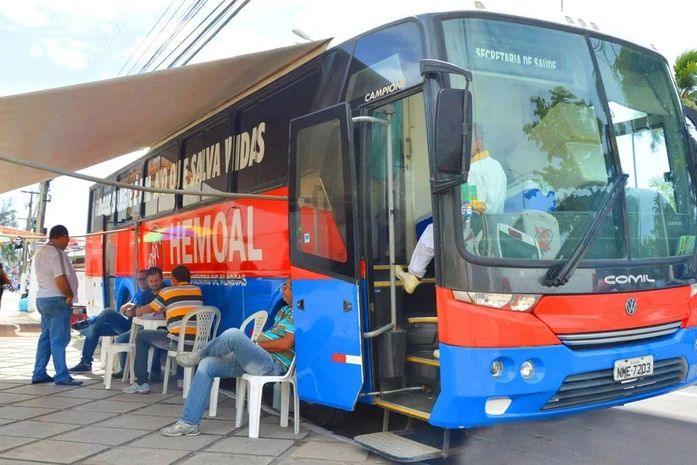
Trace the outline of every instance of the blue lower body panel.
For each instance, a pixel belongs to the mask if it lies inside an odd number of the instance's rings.
[[[467,428],[516,421],[548,419],[567,414],[614,406],[662,394],[694,384],[697,380],[697,328],[680,329],[671,336],[647,342],[592,349],[573,350],[563,345],[537,347],[489,349],[459,347],[440,344],[441,391],[430,417],[430,424],[446,428]],[[650,382],[641,382],[635,390],[628,384],[613,383],[612,374],[615,360],[652,355],[654,360],[654,379]],[[536,368],[534,374],[527,380],[520,375],[521,363],[531,360]],[[500,360],[504,367],[503,373],[495,379],[489,371],[493,360]],[[574,396],[570,400],[558,401],[568,395]]]

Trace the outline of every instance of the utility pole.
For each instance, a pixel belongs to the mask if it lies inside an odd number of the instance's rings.
[[[46,209],[47,204],[50,200],[48,193],[50,188],[50,180],[48,180],[40,183],[39,201],[37,209],[37,218],[34,229],[34,232],[39,233],[44,233],[44,225]]]
[[[20,191],[30,195],[30,199],[27,207],[28,209],[26,221],[26,225],[25,229],[28,231],[33,231],[33,217],[34,217],[32,209],[33,207],[33,201],[34,195],[38,195],[40,192],[32,191]]]

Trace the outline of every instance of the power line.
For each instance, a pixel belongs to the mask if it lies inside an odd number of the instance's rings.
[[[142,52],[140,54],[134,61],[131,67],[126,74],[129,74],[155,43],[157,39],[167,27],[175,16],[186,2],[186,0],[181,0],[178,7],[173,11],[168,20],[164,22],[157,34],[153,36],[153,32],[157,26],[167,14],[174,4],[176,0],[173,0],[154,24],[150,30],[119,71],[118,74],[121,75],[130,62],[135,56],[138,51],[142,48]],[[143,46],[148,43],[147,47]]]
[[[178,48],[192,36],[198,29],[204,25],[204,23],[228,0],[222,0],[208,15],[181,40],[179,45],[171,50],[166,57],[161,60],[153,69],[157,69],[164,64],[171,55],[176,52]],[[173,67],[177,60],[184,53],[199,39],[200,35],[191,42],[187,48],[174,59],[167,67],[168,68]],[[222,12],[217,15],[209,25],[218,20],[219,17],[230,9],[236,2],[236,0],[232,0],[230,4],[224,8]],[[207,25],[202,33],[205,33],[208,28]]]
[[[196,0],[194,4],[189,8],[173,32],[169,36],[157,49],[147,62],[140,68],[139,73],[145,72],[152,63],[162,54],[191,18],[197,14],[206,2],[205,0]]]
[[[238,14],[251,0],[243,0],[243,3],[227,18],[223,22],[193,53],[182,63],[182,66],[188,64],[210,41],[228,24],[230,20]],[[236,0],[232,2],[236,4]]]

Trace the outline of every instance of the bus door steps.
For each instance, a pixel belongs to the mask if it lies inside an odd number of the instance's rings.
[[[425,421],[428,421],[435,402],[435,399],[430,392],[408,391],[404,392],[397,392],[389,394],[383,394],[375,401],[375,405],[384,409],[402,414],[409,417]]]
[[[432,351],[428,350],[423,350],[415,351],[406,355],[406,361],[410,363],[435,367],[440,367],[440,360],[436,357],[440,354],[437,349]]]
[[[442,459],[464,452],[468,433],[464,430],[455,430],[443,429],[424,423],[416,423],[401,430],[359,435],[353,439],[363,447],[377,454],[400,463],[422,461],[434,459]]]
[[[417,316],[413,317],[409,317],[408,319],[408,323],[411,324],[437,324],[438,320],[437,316]]]
[[[375,281],[374,283],[374,287],[377,288],[389,288],[390,286],[390,281],[388,280],[381,281],[383,280],[379,281]],[[435,278],[424,278],[420,280],[422,284],[424,283],[435,284]],[[403,285],[402,281],[398,279],[396,279],[395,284],[396,287],[402,287]]]
[[[398,462],[414,462],[426,460],[442,458],[444,454],[441,448],[415,440],[414,436],[414,431],[397,431],[393,432],[382,432],[360,435],[353,439],[368,450],[391,460]]]

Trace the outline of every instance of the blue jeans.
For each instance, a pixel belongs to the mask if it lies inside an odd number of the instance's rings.
[[[131,319],[108,307],[98,315],[94,319],[85,332],[85,338],[82,352],[81,363],[87,365],[91,365],[96,347],[101,336],[113,336],[120,335],[130,330],[131,324]],[[124,355],[124,363],[125,361],[125,353]]]
[[[238,329],[228,329],[219,336],[208,343],[201,351],[201,361],[197,369],[188,394],[180,420],[188,424],[199,425],[204,412],[208,405],[211,386],[215,377],[228,378],[238,377],[245,373],[256,375],[279,375],[285,372],[286,368],[269,353],[253,342],[242,332]]]
[[[41,333],[38,341],[35,365],[32,379],[36,381],[42,380],[48,376],[46,369],[50,358],[52,357],[55,370],[54,380],[58,382],[67,381],[70,377],[66,363],[66,348],[70,341],[70,321],[72,310],[63,297],[48,297],[44,298],[37,298],[36,303],[38,311],[41,315]]]
[[[177,349],[177,341],[168,336],[168,330],[139,330],[136,336],[136,347],[134,369],[137,383],[141,384],[149,382],[147,367],[148,352],[150,347],[155,347],[153,359],[153,368],[151,374],[153,378],[158,377],[161,370],[160,361],[160,352],[156,349],[161,349],[165,351]]]

